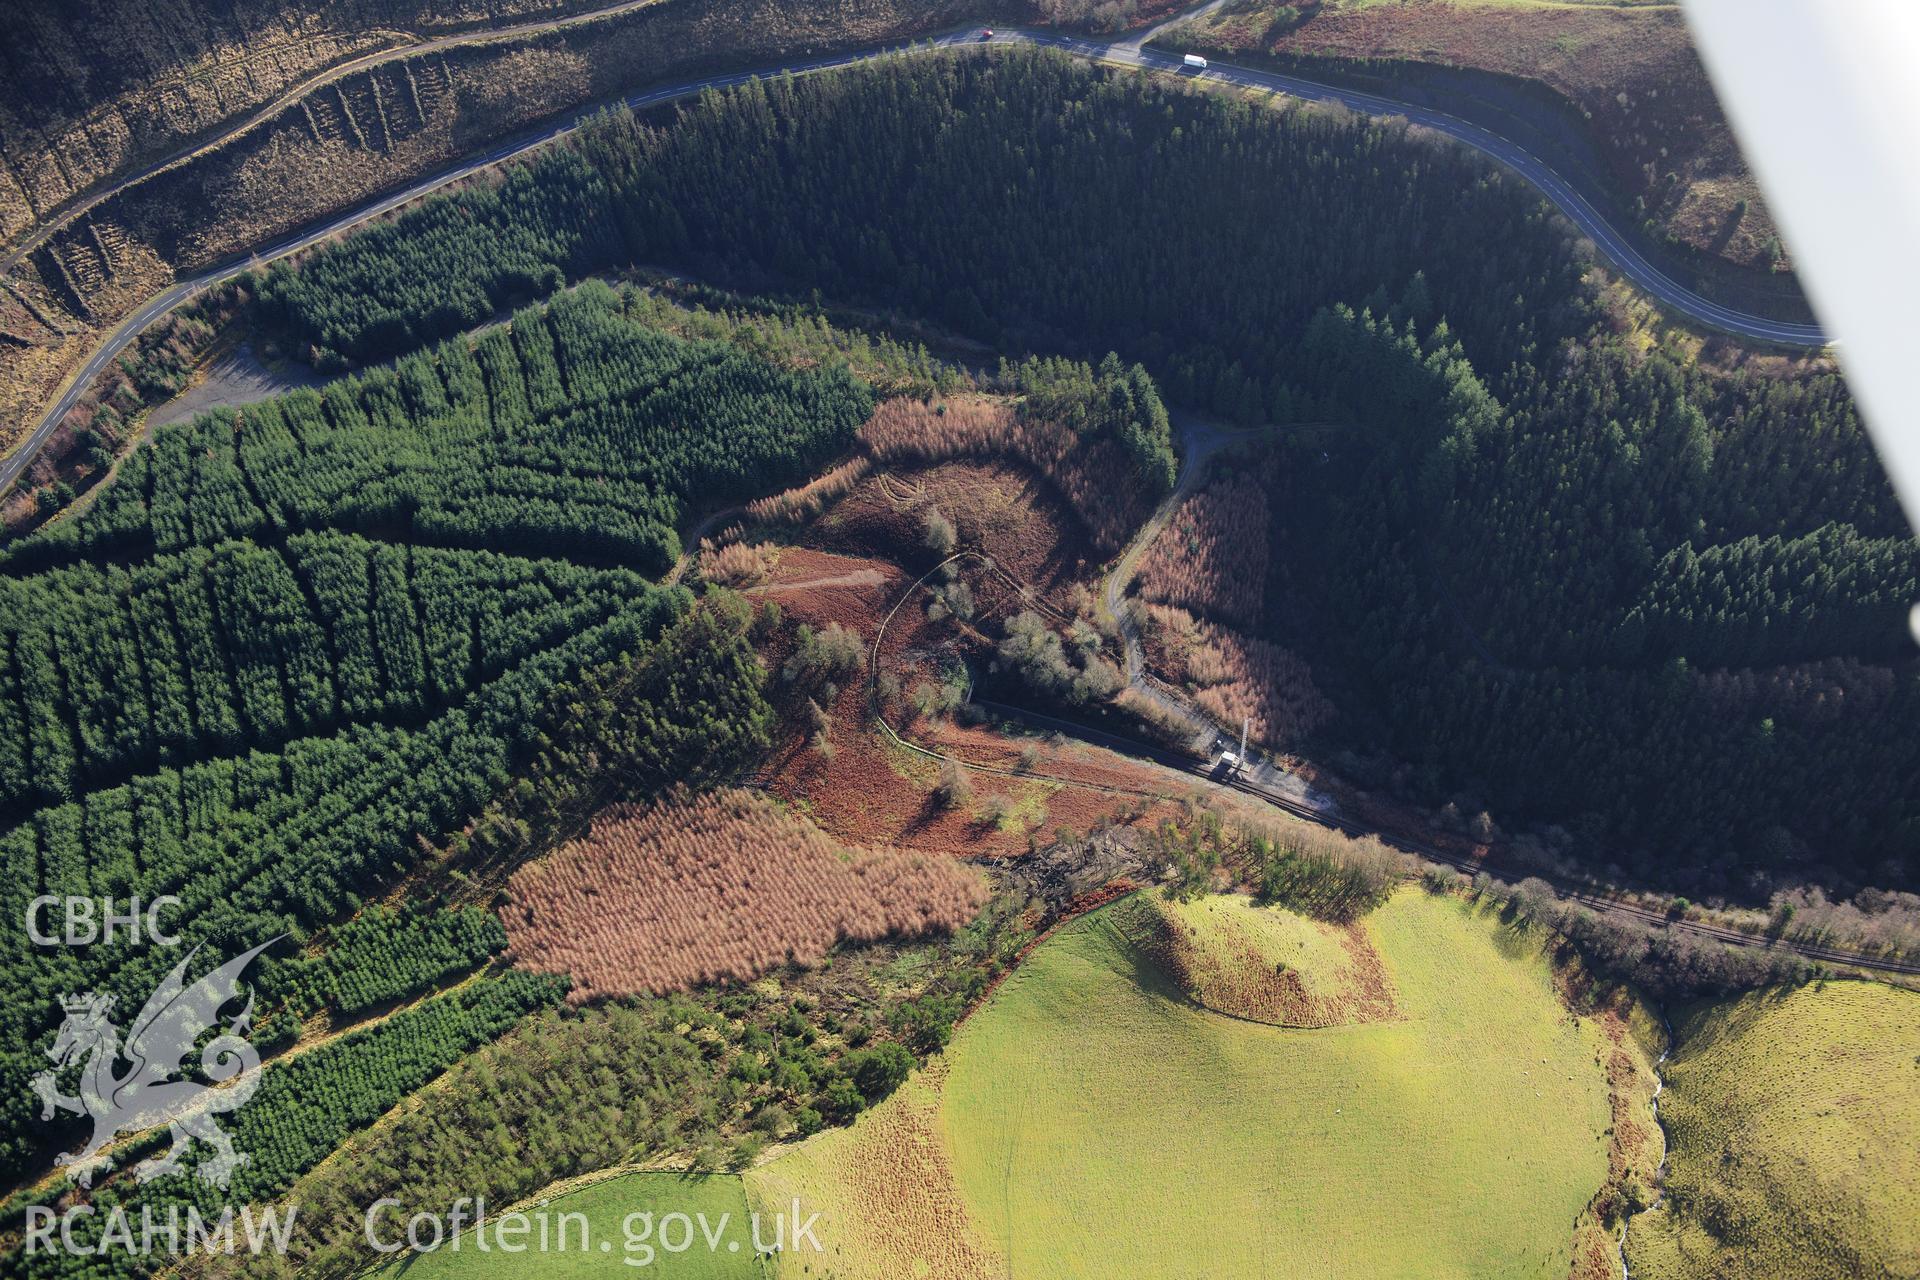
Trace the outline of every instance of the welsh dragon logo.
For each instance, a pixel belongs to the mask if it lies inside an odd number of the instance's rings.
[[[48,1120],[59,1110],[90,1116],[94,1125],[90,1140],[81,1149],[56,1156],[56,1165],[70,1170],[81,1187],[89,1187],[96,1171],[112,1167],[113,1159],[101,1152],[118,1135],[169,1125],[172,1145],[165,1152],[134,1167],[134,1174],[141,1182],[182,1170],[182,1159],[196,1138],[215,1150],[197,1169],[199,1178],[223,1189],[248,1158],[215,1122],[216,1115],[238,1109],[250,1099],[259,1083],[260,1055],[245,1038],[251,1027],[253,999],[200,1051],[199,1068],[210,1084],[181,1079],[184,1061],[205,1032],[217,1025],[221,1008],[241,995],[239,976],[276,938],[243,954],[189,984],[185,974],[200,948],[196,946],[163,980],[134,1019],[123,1043],[120,1031],[109,1019],[114,997],[93,993],[62,998],[66,1016],[48,1053],[55,1066],[33,1077],[32,1086],[42,1102],[41,1119]],[[59,1073],[79,1062],[79,1095],[60,1093]]]

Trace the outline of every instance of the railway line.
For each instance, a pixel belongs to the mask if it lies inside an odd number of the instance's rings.
[[[1020,723],[1170,769],[1210,786],[1244,794],[1292,817],[1352,836],[1373,838],[1391,849],[1471,874],[1492,873],[1483,860],[1453,852],[1414,837],[1388,832],[1344,817],[1335,808],[1303,802],[1294,791],[1262,783],[1254,771],[1220,769],[1211,759],[1060,717],[1001,702],[975,698],[973,704],[1006,721]],[[1712,922],[1673,916],[1565,879],[1538,875],[1562,897],[1601,914],[1736,946],[1786,951],[1811,961],[1889,974],[1920,976],[1920,963],[1797,940],[1759,936]],[[887,720],[877,694],[880,655],[886,632],[896,616],[929,580],[953,564],[971,559],[983,562],[991,573],[1035,598],[1039,597],[1003,567],[977,551],[963,550],[945,559],[912,582],[885,615],[869,648],[868,673],[870,707],[881,732],[902,748],[935,762],[951,759],[973,771],[1013,779],[1047,778],[1044,772],[975,761],[914,742]],[[1140,799],[1160,798],[1163,792],[1058,778],[1077,787]],[[1152,689],[1159,700],[1180,700],[1176,691],[1156,683]],[[1212,724],[1200,709],[1185,705],[1184,710],[1195,721]],[[1131,684],[1152,680],[1130,662]],[[1132,562],[1124,551],[1117,564]]]

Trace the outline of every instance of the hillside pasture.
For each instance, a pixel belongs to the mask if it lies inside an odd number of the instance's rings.
[[[1920,995],[1880,984],[1844,980],[1695,1006],[1676,1018],[1677,1050],[1665,1067],[1661,1111],[1672,1149],[1661,1205],[1630,1222],[1629,1253],[1633,1276],[1647,1280],[1691,1280],[1696,1277],[1765,1276],[1771,1280],[1920,1275],[1920,1177],[1916,1177],[1915,1153],[1920,1150]]]
[[[1612,1093],[1602,1021],[1569,1014],[1536,941],[1471,903],[1405,889],[1360,924],[1394,990],[1398,1019],[1313,1030],[1279,1029],[1197,1008],[1122,924],[1133,898],[1075,920],[1035,950],[961,1027],[942,1064],[847,1131],[815,1139],[749,1175],[754,1194],[804,1194],[841,1210],[847,1275],[1223,1277],[1568,1277],[1575,1259],[1576,1225],[1608,1177]],[[1277,924],[1266,941],[1313,955],[1300,963],[1323,976],[1341,948]],[[1256,908],[1218,899],[1194,905],[1235,916]],[[821,1275],[789,1257],[782,1276]]]
[[[1399,991],[1403,1021],[1321,1031],[1284,1031],[1191,1009],[1160,973],[1142,973],[1138,956],[1106,915],[1090,916],[1035,953],[956,1038],[945,1112],[961,1191],[1018,1276],[1186,1276],[1203,1257],[1209,1276],[1269,1276],[1277,1258],[1297,1277],[1565,1277],[1571,1261],[1571,1224],[1605,1177],[1608,1098],[1594,1031],[1569,1017],[1555,994],[1548,966],[1529,943],[1460,902],[1403,891],[1365,923]]]
[[[1162,962],[1179,985],[1198,1005],[1230,1016],[1282,1027],[1326,1027],[1381,1021],[1396,1015],[1392,988],[1379,955],[1361,924],[1335,925],[1276,908],[1259,906],[1246,895],[1209,895],[1182,903],[1144,894],[1114,918]]]

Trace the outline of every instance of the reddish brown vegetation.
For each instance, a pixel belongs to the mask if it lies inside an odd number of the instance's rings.
[[[702,540],[698,557],[699,572],[703,580],[732,588],[750,587],[764,582],[778,558],[778,549],[770,544],[748,544],[736,541],[717,548],[710,540]]]
[[[1005,576],[1031,585],[1051,608],[1069,613],[1090,599],[1082,581],[1089,550],[1078,522],[1038,468],[991,454],[1024,431],[1006,403],[970,395],[949,401],[945,414],[915,400],[885,403],[863,433],[876,463],[901,462],[910,469],[867,474],[805,531],[809,545],[784,548],[769,578],[750,593],[778,602],[788,627],[768,640],[762,656],[776,670],[785,665],[793,627],[841,625],[877,643],[887,719],[918,745],[1022,776],[968,770],[968,802],[943,808],[934,797],[939,764],[889,738],[874,720],[865,680],[840,681],[822,702],[831,750],[819,750],[813,714],[794,714],[764,776],[771,792],[802,805],[821,827],[849,843],[893,845],[987,859],[1018,856],[1062,827],[1081,832],[1107,822],[1159,821],[1178,807],[1153,796],[1181,790],[1172,776],[1090,748],[1010,737],[989,728],[958,723],[949,712],[915,715],[911,696],[949,680],[964,654],[992,649],[1006,614],[1037,606]],[[995,566],[963,559],[951,587],[965,587],[970,607],[960,616],[938,608],[930,618],[931,591],[920,589],[880,628],[915,576],[890,561],[900,548],[922,548],[927,512],[936,507],[952,520],[965,544],[989,555]],[[949,460],[913,465],[951,452]]]
[[[1094,553],[1081,521],[1063,504],[1053,483],[1018,461],[964,458],[901,471],[878,471],[860,482],[808,531],[809,542],[844,553],[892,558],[904,548],[924,547],[928,513],[936,509],[957,529],[961,545],[983,552],[1016,578],[1033,586],[1041,598],[1057,610],[1073,613],[1092,600],[1084,585]]]
[[[1272,746],[1285,747],[1310,734],[1334,715],[1334,707],[1316,687],[1309,666],[1290,650],[1206,621],[1171,606],[1148,605],[1153,664],[1169,680],[1194,687],[1196,702],[1224,725],[1237,726],[1247,717],[1252,738]]]
[[[940,811],[928,798],[935,778],[933,764],[889,743],[873,723],[864,679],[842,683],[825,711],[831,716],[834,750],[829,756],[810,747],[811,726],[797,725],[789,740],[776,746],[769,770],[768,789],[783,798],[804,803],[819,825],[843,840],[861,844],[891,843],[958,854],[986,855],[1013,853],[1025,847],[1023,840],[980,825],[965,811]],[[885,615],[913,579],[886,561],[834,555],[809,548],[791,548],[784,553],[771,582],[755,593],[776,598],[788,622],[821,628],[835,622],[865,637],[875,636]],[[923,612],[906,607],[883,637],[880,659],[883,671],[899,671],[910,653],[924,655]],[[767,659],[776,669],[786,659],[777,641]]]
[[[1041,18],[1047,23],[1070,29],[1112,34],[1125,30],[1137,31],[1186,7],[1185,0],[1038,0],[1036,7]]]
[[[881,462],[928,464],[954,458],[1008,456],[1022,460],[1049,478],[1088,529],[1099,551],[1117,551],[1144,516],[1137,492],[1116,492],[1111,477],[1126,474],[1126,466],[1112,442],[1100,441],[1088,446],[1071,430],[1061,424],[1023,419],[1010,404],[973,396],[960,396],[932,403],[902,397],[882,402],[861,432],[861,441],[872,457]]]
[[[820,628],[835,622],[861,635],[871,637],[891,600],[912,578],[887,561],[842,555],[802,546],[784,548],[766,586],[755,594],[775,595],[788,618]]]
[[[1091,594],[1075,590],[1088,579],[1088,558],[1094,554],[1080,523],[1062,503],[1051,485],[1027,467],[1007,462],[952,461],[913,475],[923,499],[908,509],[917,514],[923,506],[935,506],[953,521],[964,545],[980,549],[1014,577],[1034,587],[1056,607],[1071,612]]]
[[[757,793],[734,790],[694,798],[677,797],[648,808],[620,806],[598,816],[589,835],[511,877],[504,917],[514,960],[524,968],[572,974],[575,1003],[603,995],[672,991],[711,981],[748,979],[785,963],[812,963],[841,941],[865,942],[952,930],[972,918],[986,897],[978,876],[948,859],[894,851],[864,852],[849,860],[823,832]]]
[[[970,396],[960,396],[934,403],[903,397],[882,401],[859,433],[862,443],[872,456],[882,461],[928,463],[958,456],[980,456],[1010,452],[1024,456],[1033,446],[1027,437],[1034,434],[1018,421],[1012,404]]]
[[[1141,595],[1148,600],[1247,625],[1259,622],[1268,567],[1270,528],[1266,489],[1257,479],[1241,474],[1214,483],[1187,499],[1143,555],[1139,569]]]
[[[802,485],[773,496],[752,501],[745,509],[752,518],[767,523],[800,523],[817,517],[830,503],[848,493],[870,471],[871,463],[867,457],[857,457]]]
[[[974,763],[1032,774],[1016,778],[969,770],[973,801],[963,808],[943,809],[931,798],[938,772],[935,762],[888,739],[872,718],[865,681],[847,680],[828,707],[834,751],[826,755],[811,747],[811,727],[798,723],[776,747],[766,780],[770,792],[804,806],[820,827],[851,844],[885,844],[980,858],[1024,855],[1030,838],[1047,839],[1059,826],[1082,832],[1109,820],[1158,822],[1177,808],[1130,793],[1176,792],[1181,785],[1170,775],[1090,747],[1011,738],[989,728],[961,725],[946,717],[908,721],[905,696],[919,680],[937,680],[944,658],[972,637],[957,620],[929,621],[921,600],[900,609],[880,640],[880,669],[897,691],[886,705],[890,722],[902,726],[914,742]],[[753,593],[777,600],[788,623],[821,628],[835,622],[871,639],[912,578],[890,563],[798,547],[785,549],[770,581]],[[978,603],[977,619],[993,619],[1020,598],[997,577],[980,573],[969,578]],[[777,670],[787,656],[778,639],[768,645],[767,662]],[[865,501],[865,485],[848,503]]]

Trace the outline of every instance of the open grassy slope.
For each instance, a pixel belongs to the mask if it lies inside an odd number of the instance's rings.
[[[960,1280],[1007,1275],[1006,1266],[964,1204],[953,1179],[946,1130],[940,1113],[945,1067],[938,1062],[849,1127],[825,1131],[745,1177],[750,1201],[763,1214],[777,1213],[797,1199],[807,1213],[820,1213],[823,1256],[799,1253],[784,1256],[779,1274],[784,1277],[832,1276],[837,1280]]]
[[[958,1039],[945,1109],[961,1191],[1019,1275],[1190,1275],[1203,1257],[1212,1276],[1564,1276],[1569,1262],[1570,1225],[1605,1175],[1606,1088],[1587,1038],[1562,1015],[1544,965],[1529,955],[1502,954],[1497,934],[1457,904],[1409,893],[1394,899],[1370,924],[1401,991],[1406,1022],[1299,1034],[1213,1017],[1176,1003],[1098,915],[1035,954]]]
[[[1671,1144],[1665,1203],[1632,1221],[1629,1237],[1632,1271],[1637,1280],[1765,1276],[1772,1280],[1920,1275],[1920,995],[1869,982],[1833,982],[1782,994],[1765,993],[1693,1009],[1675,1025],[1679,1048],[1664,1070],[1668,1086],[1660,1101]]]
[[[1606,1176],[1609,1097],[1597,1024],[1568,1015],[1538,950],[1464,902],[1403,891],[1363,924],[1393,980],[1403,1018],[1369,1025],[1291,1031],[1219,1015],[1193,1006],[1133,942],[1110,908],[1078,920],[1035,951],[956,1035],[940,1080],[922,1081],[842,1133],[815,1140],[749,1176],[750,1189],[769,1200],[798,1193],[834,1207],[853,1232],[913,1201],[922,1224],[912,1243],[871,1231],[842,1238],[858,1275],[1422,1277],[1566,1277],[1572,1261],[1574,1226]]]
[[[1376,1021],[1395,1016],[1391,982],[1362,925],[1333,925],[1290,912],[1260,907],[1246,895],[1208,895],[1188,902],[1170,902],[1144,896],[1136,901],[1142,926],[1154,930],[1159,955],[1191,999],[1209,1010],[1278,1026],[1319,1027]]]

